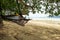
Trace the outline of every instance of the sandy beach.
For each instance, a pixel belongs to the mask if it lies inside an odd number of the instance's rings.
[[[28,21],[25,25],[26,26],[21,26],[13,22],[9,21],[3,21],[4,25],[3,30],[0,29],[0,40],[60,40],[60,21],[56,21],[48,20],[32,20]]]
[[[30,25],[39,26],[51,28],[54,28],[60,30],[60,21],[58,19],[57,21],[53,20],[31,20],[25,25]]]

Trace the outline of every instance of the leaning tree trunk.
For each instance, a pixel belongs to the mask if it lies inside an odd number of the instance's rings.
[[[20,16],[19,15],[19,20],[13,20],[13,22],[14,22],[22,26],[23,26],[29,21],[23,17],[20,7],[18,0],[16,0],[18,11],[18,12]]]
[[[18,0],[16,0],[18,11],[18,12],[21,18],[22,17],[23,18],[21,10],[20,11],[20,6]]]

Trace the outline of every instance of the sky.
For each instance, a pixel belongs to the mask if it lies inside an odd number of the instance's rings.
[[[37,13],[37,11],[34,15],[31,11],[29,14],[30,19],[31,18],[38,18],[47,17],[48,15],[49,14],[45,14]]]

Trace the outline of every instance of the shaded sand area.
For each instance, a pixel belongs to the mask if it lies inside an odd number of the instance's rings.
[[[30,20],[25,26],[21,26],[17,24],[10,21],[3,21],[4,23],[3,31],[1,28],[0,31],[0,40],[60,40],[60,21],[56,21],[46,20]]]

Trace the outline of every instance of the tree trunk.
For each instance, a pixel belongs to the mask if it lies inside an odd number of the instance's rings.
[[[19,6],[18,0],[16,0],[18,11],[19,15],[23,18],[22,13],[20,9],[20,4]]]
[[[14,22],[22,26],[23,26],[30,20],[27,20],[23,17],[20,6],[18,2],[18,0],[16,0],[18,11],[18,12],[20,16],[19,15],[19,20],[13,20],[13,22]]]

